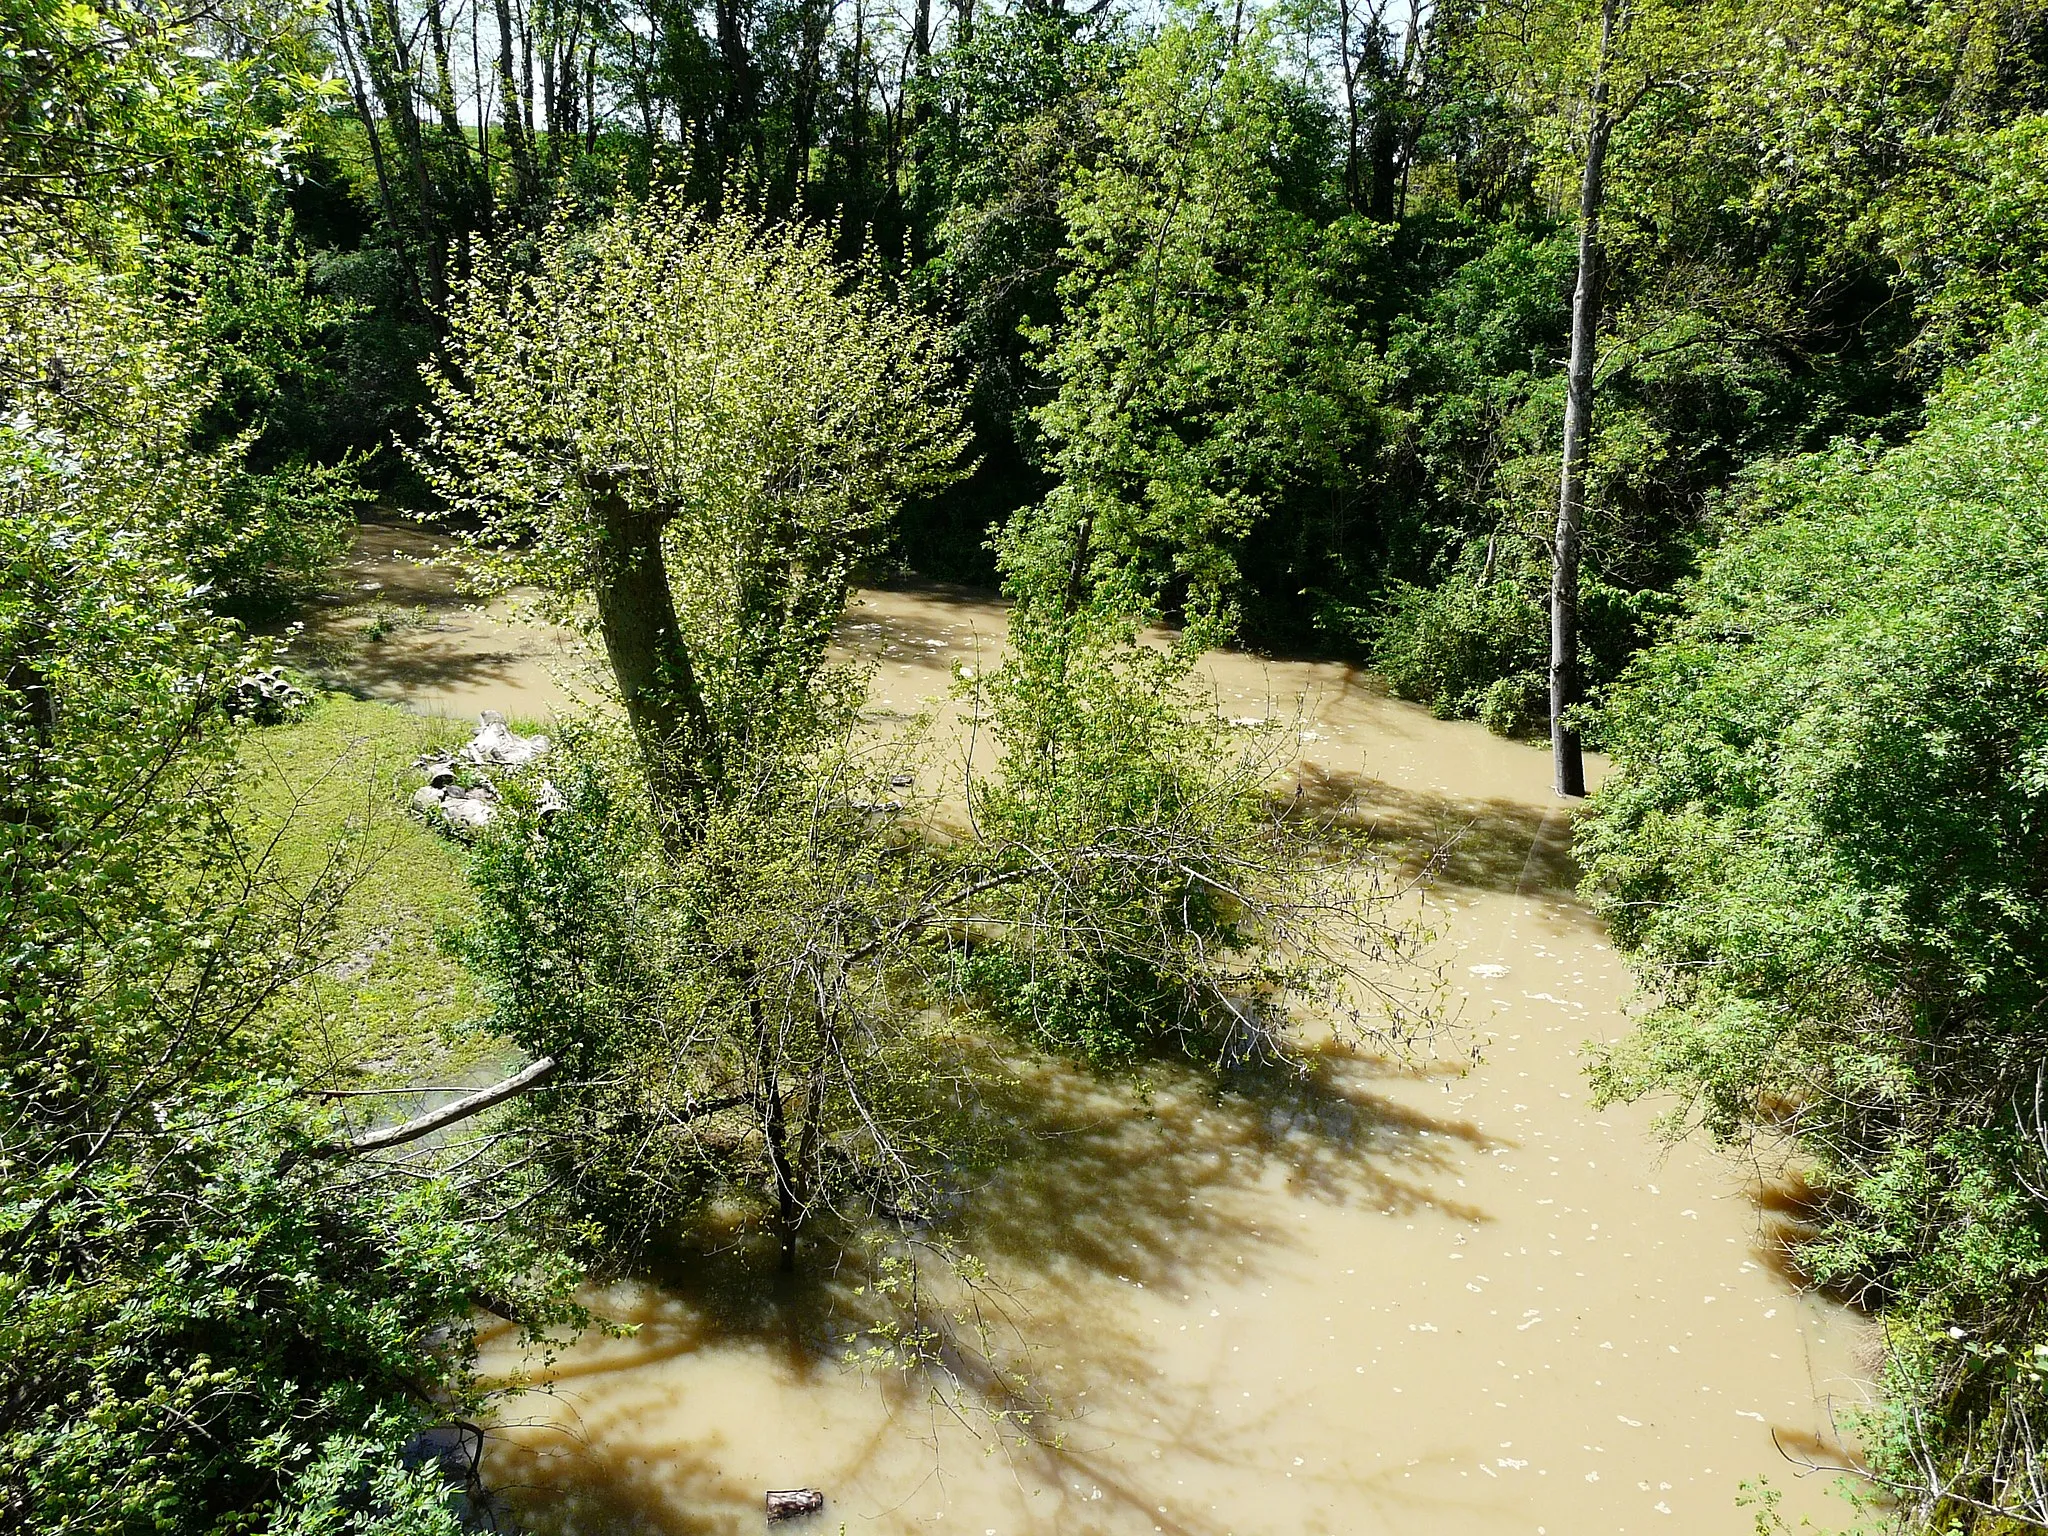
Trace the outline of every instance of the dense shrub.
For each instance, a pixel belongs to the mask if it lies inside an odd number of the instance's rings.
[[[488,1220],[424,1159],[395,1172],[332,1155],[332,1112],[315,1099],[272,1005],[329,958],[324,940],[361,860],[344,846],[306,871],[282,867],[285,828],[240,806],[236,746],[254,727],[232,724],[221,705],[260,655],[220,617],[188,557],[194,530],[223,526],[235,457],[192,451],[186,430],[195,402],[114,285],[48,266],[6,290],[17,306],[0,331],[11,409],[0,421],[0,1529],[64,1536],[281,1531],[453,1536],[455,1517],[434,1480],[407,1474],[396,1452],[416,1430],[484,1400],[469,1369],[480,1302],[559,1320],[567,1275],[539,1244]]]
[[[1393,589],[1390,605],[1378,627],[1373,661],[1395,693],[1428,705],[1439,718],[1477,716],[1496,682],[1543,669],[1547,662],[1548,622],[1546,611],[1512,583],[1497,582],[1482,586],[1459,578],[1434,589],[1403,583]]]
[[[1888,1406],[1872,1415],[1866,1440],[1879,1476],[1917,1500],[1937,1528],[2010,1529],[1990,1508],[2043,1520],[2042,1459],[2028,1426],[2048,1409],[2040,1361],[2048,1345],[2048,1160],[2040,1134],[2047,1031],[2040,1004],[2048,968],[2048,430],[2048,326],[2039,326],[1942,390],[1920,435],[1885,454],[1851,444],[1750,475],[1747,524],[1707,561],[1671,638],[1640,657],[1616,692],[1603,727],[1621,768],[1600,793],[1579,845],[1604,914],[1660,1001],[1636,1034],[1597,1062],[1596,1081],[1610,1099],[1671,1088],[1716,1137],[1788,1134],[1825,1202],[1800,1262],[1819,1280],[1886,1308]]]

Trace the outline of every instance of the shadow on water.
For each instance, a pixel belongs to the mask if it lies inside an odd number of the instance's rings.
[[[1146,1094],[1114,1094],[1089,1076],[1058,1063],[1017,1071],[990,1108],[1016,1127],[1014,1149],[957,1219],[961,1239],[1011,1271],[1086,1272],[1162,1287],[1188,1283],[1235,1239],[1285,1240],[1266,1222],[1235,1213],[1225,1196],[1268,1187],[1278,1178],[1296,1196],[1405,1214],[1429,1205],[1472,1223],[1485,1219],[1477,1209],[1446,1206],[1429,1181],[1452,1167],[1454,1149],[1489,1149],[1498,1144],[1467,1119],[1431,1116],[1374,1093],[1372,1073],[1399,1070],[1331,1050],[1305,1076],[1278,1066],[1217,1075],[1190,1068],[1156,1067]]]
[[[1143,1325],[1149,1295],[1171,1299],[1216,1286],[1240,1292],[1267,1267],[1312,1257],[1286,1224],[1295,1202],[1365,1207],[1394,1218],[1429,1210],[1464,1227],[1486,1224],[1488,1212],[1440,1193],[1460,1155],[1506,1146],[1465,1117],[1424,1113],[1378,1092],[1379,1081],[1404,1070],[1383,1062],[1330,1050],[1306,1076],[1276,1067],[1217,1076],[1189,1068],[1156,1071],[1148,1095],[1113,1106],[1100,1085],[1059,1066],[1017,1075],[1014,1092],[1019,1149],[978,1193],[957,1224],[965,1243],[1009,1274],[1029,1275],[1055,1304],[1033,1330],[1061,1357],[1058,1438],[1038,1437],[1014,1453],[1038,1463],[1041,1483],[1076,1501],[1070,1515],[1141,1513],[1160,1531],[1195,1533],[1223,1529],[1186,1508],[1159,1509],[1157,1490],[1135,1475],[1150,1451],[1198,1458],[1247,1476],[1270,1474],[1272,1431],[1256,1415],[1221,1425],[1215,1414],[1233,1368],[1219,1353],[1193,1375],[1186,1359],[1168,1361]],[[1127,1426],[1114,1445],[1091,1431],[1085,1405],[1142,1382],[1153,1423],[1135,1443]],[[1101,1306],[1101,1282],[1112,1279],[1128,1286],[1129,1308]],[[1295,1198],[1278,1210],[1271,1198],[1276,1181]],[[1071,1287],[1079,1304],[1069,1312],[1055,1298]]]
[[[1297,769],[1298,804],[1315,814],[1334,817],[1369,831],[1386,852],[1412,867],[1426,866],[1431,884],[1519,894],[1569,894],[1575,891],[1581,875],[1571,853],[1570,825],[1567,811],[1504,798],[1463,799],[1395,786],[1378,779],[1304,763]]]
[[[626,1536],[724,1536],[758,1527],[761,1516],[743,1517],[737,1511],[760,1500],[760,1490],[741,1487],[716,1465],[716,1445],[664,1446],[658,1458],[634,1456],[607,1460],[603,1476],[584,1475],[590,1461],[576,1444],[564,1440],[510,1454],[495,1449],[490,1464],[495,1496],[510,1508],[517,1529],[535,1528]],[[547,1509],[544,1526],[532,1518],[540,1504]],[[576,1473],[562,1476],[559,1464],[576,1463]]]
[[[316,666],[332,685],[358,698],[385,698],[481,691],[503,694],[516,710],[530,690],[535,661],[532,652],[510,647],[499,650],[480,650],[470,636],[457,634],[438,644],[430,631],[361,645],[339,669]]]
[[[1262,1268],[1309,1258],[1271,1199],[1276,1184],[1301,1201],[1370,1208],[1392,1218],[1427,1210],[1464,1227],[1486,1224],[1488,1212],[1439,1193],[1461,1156],[1510,1146],[1460,1115],[1434,1115],[1394,1101],[1383,1085],[1432,1070],[1326,1050],[1305,1074],[1276,1066],[1221,1074],[1155,1061],[1136,1082],[1114,1083],[1058,1059],[1008,1057],[978,1111],[1000,1143],[938,1233],[1006,1278],[973,1298],[999,1325],[988,1351],[964,1339],[945,1350],[944,1402],[934,1400],[930,1376],[885,1370],[874,1373],[892,1443],[925,1414],[936,1469],[954,1417],[976,1423],[984,1445],[1024,1465],[1047,1495],[1074,1502],[1056,1528],[1090,1530],[1089,1521],[1139,1512],[1162,1531],[1209,1532],[1189,1511],[1164,1514],[1134,1476],[1128,1432],[1117,1449],[1090,1430],[1089,1405],[1143,1382],[1158,1442],[1249,1472],[1264,1447],[1256,1417],[1219,1428],[1210,1407],[1224,1386],[1165,1356],[1137,1314],[1151,1297],[1258,1282]],[[788,1385],[841,1375],[847,1336],[872,1322],[871,1253],[812,1240],[801,1274],[777,1277],[766,1245],[738,1237],[702,1242],[658,1265],[658,1283],[593,1298],[596,1311],[641,1329],[629,1344],[588,1343],[550,1373],[567,1403],[614,1402],[614,1394],[585,1395],[577,1384],[706,1350],[739,1351]],[[721,1478],[715,1441],[654,1453],[636,1425],[576,1414],[567,1435],[507,1448],[494,1463],[537,1527],[674,1536],[740,1530],[761,1493]],[[1024,1407],[1035,1412],[1032,1427],[983,1425],[981,1414]],[[881,1441],[834,1458],[845,1481],[880,1450]],[[957,1302],[966,1293],[935,1274],[933,1293]]]

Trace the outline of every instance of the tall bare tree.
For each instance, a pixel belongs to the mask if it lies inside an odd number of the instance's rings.
[[[1620,0],[1602,0],[1600,40],[1590,95],[1591,112],[1581,177],[1576,282],[1574,290],[1559,501],[1553,550],[1551,606],[1550,723],[1556,794],[1581,798],[1585,793],[1582,742],[1568,712],[1581,700],[1577,658],[1581,536],[1584,516],[1588,451],[1593,414],[1597,335],[1601,319],[1603,250],[1599,228],[1606,192],[1606,156],[1618,115],[1612,108],[1610,78],[1616,39],[1629,20]]]

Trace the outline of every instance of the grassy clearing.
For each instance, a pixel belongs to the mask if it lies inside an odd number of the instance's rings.
[[[294,883],[312,877],[343,848],[363,867],[342,912],[330,964],[301,983],[277,1006],[276,1026],[291,1035],[309,1077],[368,1085],[425,1081],[444,1082],[485,1075],[514,1053],[480,1026],[486,1010],[474,978],[441,942],[443,931],[466,920],[473,908],[462,849],[408,813],[408,799],[419,781],[411,766],[418,755],[465,741],[472,728],[464,722],[416,715],[387,704],[332,695],[322,698],[295,723],[253,730],[244,742],[242,803],[279,876]]]

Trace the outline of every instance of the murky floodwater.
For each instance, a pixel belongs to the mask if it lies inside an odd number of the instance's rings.
[[[1197,1073],[1160,1073],[1145,1096],[1058,1066],[1038,1066],[1012,1112],[1018,1152],[971,1197],[957,1227],[1009,1296],[1025,1368],[1059,1406],[1053,1444],[976,1435],[905,1379],[847,1371],[828,1344],[829,1276],[778,1289],[765,1270],[739,1287],[714,1263],[670,1288],[625,1284],[590,1298],[602,1313],[641,1325],[633,1338],[578,1342],[544,1374],[554,1389],[510,1403],[490,1468],[535,1528],[682,1533],[755,1530],[765,1488],[816,1485],[830,1495],[824,1530],[969,1533],[1748,1532],[1740,1486],[1764,1476],[1785,1492],[1783,1514],[1836,1523],[1845,1509],[1781,1453],[1831,1455],[1833,1408],[1862,1400],[1862,1324],[1796,1289],[1779,1268],[1779,1233],[1738,1170],[1695,1145],[1664,1151],[1650,1134],[1650,1109],[1589,1110],[1579,1045],[1624,1031],[1629,976],[1572,890],[1567,827],[1542,753],[1388,699],[1348,667],[1219,656],[1208,667],[1226,714],[1299,718],[1303,778],[1316,794],[1357,801],[1403,847],[1457,839],[1428,901],[1466,1025],[1483,1058],[1410,1069],[1330,1052],[1310,1082],[1217,1084]],[[952,663],[988,660],[1002,633],[1002,610],[961,593],[870,593],[848,622],[847,647],[875,661],[875,707],[907,713],[943,691]],[[421,703],[539,713],[559,651],[507,660]],[[485,1369],[520,1365],[501,1339]]]
[[[576,634],[532,621],[530,601],[519,596],[478,603],[445,560],[450,546],[445,537],[396,520],[363,523],[357,528],[349,557],[305,616],[303,630],[288,646],[293,659],[350,692],[432,714],[467,716],[492,708],[514,718],[541,719],[584,698],[591,646]]]

